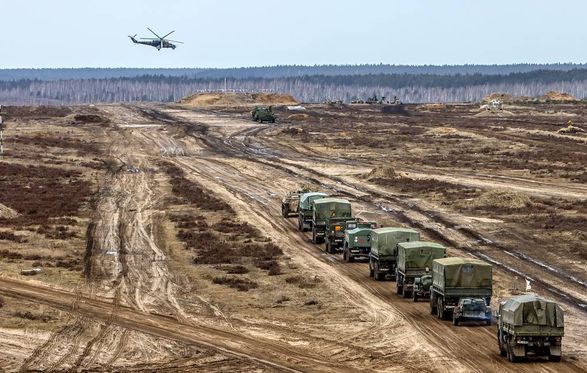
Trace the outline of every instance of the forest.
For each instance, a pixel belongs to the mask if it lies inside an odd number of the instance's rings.
[[[247,92],[266,91],[277,91],[291,94],[304,102],[321,102],[327,100],[340,100],[347,102],[356,99],[364,99],[375,94],[388,97],[398,96],[403,102],[463,102],[478,101],[488,94],[498,92],[534,97],[553,90],[565,92],[583,100],[587,91],[587,65],[560,64],[546,65],[519,64],[515,65],[410,66],[378,65],[336,66],[285,66],[227,69],[40,69],[0,70],[0,104],[77,104],[144,101],[173,102],[195,92],[226,90]]]

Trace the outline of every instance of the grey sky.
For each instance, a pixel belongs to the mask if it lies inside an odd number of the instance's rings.
[[[288,64],[341,64],[372,63],[407,64],[477,64],[587,62],[585,15],[587,11],[587,2],[566,0],[496,0],[492,1],[438,0],[387,1],[301,0],[287,2],[263,0],[193,0],[156,1],[148,0],[0,0],[0,24],[4,38],[0,50],[0,68],[40,67],[225,67]],[[176,29],[173,39],[184,41],[176,50],[157,50],[152,47],[133,45],[126,35],[150,36],[145,27],[150,27],[162,35]]]

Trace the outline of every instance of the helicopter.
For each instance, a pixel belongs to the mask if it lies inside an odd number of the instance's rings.
[[[174,49],[178,46],[172,43],[178,43],[183,44],[183,42],[171,40],[165,38],[176,31],[169,32],[169,33],[162,37],[156,34],[154,31],[147,27],[148,30],[156,36],[156,38],[138,38],[141,40],[136,40],[136,34],[133,36],[129,36],[133,43],[137,44],[141,44],[151,46],[157,48],[157,50],[161,50],[163,48],[169,48]]]

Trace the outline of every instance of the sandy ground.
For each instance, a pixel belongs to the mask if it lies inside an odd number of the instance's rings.
[[[457,164],[450,167],[425,162],[414,168],[415,159],[427,159],[432,151],[454,150],[454,146],[439,140],[436,149],[406,142],[403,148],[380,148],[361,143],[363,136],[407,136],[410,141],[420,136],[474,138],[478,148],[507,143],[510,148],[523,151],[535,135],[527,130],[548,130],[548,124],[486,123],[506,128],[497,132],[469,125],[470,108],[448,108],[419,117],[385,116],[373,109],[333,109],[327,106],[311,108],[307,121],[283,122],[275,126],[254,124],[245,109],[209,110],[167,106],[133,107],[111,105],[98,108],[111,122],[105,126],[78,124],[73,130],[101,144],[96,154],[80,154],[76,157],[103,159],[104,169],[82,170],[94,186],[90,204],[77,218],[87,234],[52,242],[57,249],[81,257],[83,268],[66,272],[67,276],[52,275],[53,267],[30,280],[18,275],[18,269],[33,262],[26,257],[1,260],[0,294],[4,302],[0,332],[0,366],[6,370],[55,370],[284,371],[508,371],[537,372],[584,371],[587,367],[587,349],[583,338],[587,331],[585,258],[573,251],[577,238],[568,237],[565,255],[556,255],[556,249],[531,247],[534,231],[511,219],[511,213],[473,213],[444,194],[423,189],[416,193],[365,179],[373,168],[389,165],[406,177],[452,182],[485,193],[508,188],[529,198],[548,199],[551,204],[579,203],[587,198],[585,185],[556,172],[541,178],[527,171],[479,170]],[[365,263],[348,264],[311,243],[308,235],[298,231],[294,220],[280,217],[280,197],[304,184],[351,199],[356,215],[386,225],[408,225],[420,229],[425,237],[448,244],[450,254],[480,257],[495,264],[494,306],[515,287],[522,289],[525,277],[532,277],[535,292],[562,301],[567,311],[562,363],[534,360],[514,365],[498,355],[494,326],[454,327],[429,315],[428,305],[396,297],[394,283],[372,281]],[[191,249],[185,238],[195,221],[204,220],[194,233],[214,234],[236,248],[270,241],[284,252],[265,261],[281,268],[275,276],[260,267],[258,259],[238,262],[247,272],[228,276],[257,286],[241,292],[215,280],[236,263],[200,263],[195,260],[207,248]],[[181,171],[184,185],[197,185],[220,201],[213,211],[198,198],[189,203],[173,189],[175,174]],[[30,118],[8,127],[12,136],[41,130],[45,120]],[[248,239],[237,231],[219,231],[218,224],[228,219],[240,231],[245,223],[259,230]],[[0,250],[33,250],[35,233],[29,242],[0,241]],[[534,239],[544,242],[575,231],[565,228]],[[56,130],[72,124],[53,119]],[[563,218],[582,212],[563,208]],[[12,211],[3,223],[6,228],[15,216]],[[188,222],[176,220],[177,214],[188,214]],[[17,210],[6,200],[2,211]],[[56,160],[67,157],[51,148]],[[31,310],[34,317],[24,318],[22,310]],[[585,149],[573,141],[570,151]],[[332,140],[348,138],[345,146]],[[29,232],[24,222],[17,232]],[[425,123],[425,129],[415,128],[414,123]],[[5,157],[4,162],[24,162]]]

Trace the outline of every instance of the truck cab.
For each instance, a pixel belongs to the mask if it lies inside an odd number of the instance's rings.
[[[347,262],[352,262],[356,259],[362,258],[367,259],[369,258],[371,243],[371,233],[373,229],[377,228],[377,224],[373,222],[347,221],[344,237],[343,250],[343,259]]]

